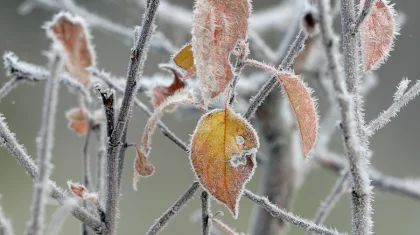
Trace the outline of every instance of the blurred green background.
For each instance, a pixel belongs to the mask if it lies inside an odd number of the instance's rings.
[[[119,234],[144,234],[152,223],[187,189],[194,179],[187,155],[158,132],[155,136],[151,159],[157,170],[153,177],[141,180],[138,193],[132,190],[132,164],[135,154],[133,149],[128,149],[122,193]],[[390,59],[378,72],[380,83],[368,97],[366,104],[367,121],[373,118],[381,111],[390,105],[395,87],[404,76],[416,81],[420,73],[419,59],[420,55],[419,42],[420,32],[418,14],[420,3],[415,0],[396,1],[396,9],[405,13],[408,21],[401,31]],[[382,171],[400,177],[420,177],[419,136],[420,98],[409,104],[393,122],[380,131],[372,138],[371,145],[374,154],[373,165]],[[0,0],[0,51],[13,51],[23,60],[41,65],[47,62],[42,52],[49,48],[49,41],[41,27],[45,21],[50,20],[54,12],[37,8],[28,15],[22,16],[17,13],[17,8],[21,1],[13,0]],[[39,129],[44,83],[34,85],[26,84],[20,86],[0,103],[0,112],[6,117],[11,129],[32,156],[36,156],[35,138]],[[67,88],[61,88],[55,135],[53,180],[65,188],[67,180],[82,181],[80,153],[84,138],[78,136],[68,129],[64,114],[69,108],[78,105],[75,96],[67,92]],[[16,234],[22,234],[28,220],[33,187],[31,180],[4,148],[0,148],[0,192],[3,196],[0,203],[8,217],[12,219]],[[420,202],[400,196],[376,192],[373,204],[374,210],[374,233],[379,234],[418,234],[418,222],[420,218]],[[306,218],[312,218],[321,200],[325,197],[335,180],[335,175],[317,168],[308,175],[294,203],[293,212]],[[98,58],[99,67],[118,75],[125,76],[130,51],[128,46],[116,37],[96,30],[92,30]],[[89,10],[131,27],[140,22],[142,11],[121,0],[91,0],[78,2]],[[192,223],[190,217],[199,207],[199,193],[194,200],[189,203],[161,234],[200,234],[200,226]],[[346,194],[341,200],[325,224],[341,231],[350,231],[350,211],[349,199]],[[246,199],[242,199],[239,220],[233,220],[228,212],[213,202],[213,211],[222,210],[226,213],[222,219],[240,232],[246,232],[253,205]],[[189,139],[198,117],[178,119],[168,114],[164,120],[172,130],[185,140]],[[146,119],[145,115],[135,111],[130,127],[128,142],[139,142]],[[168,61],[168,55],[152,52],[147,59],[145,73],[151,75],[156,71],[157,63]],[[188,40],[189,36],[160,22],[159,27],[180,46]],[[61,234],[79,234],[81,224],[70,215]],[[266,0],[255,2],[254,11],[274,5],[279,1]],[[251,190],[257,191],[262,169],[257,169],[256,175],[248,185]],[[269,41],[275,46],[281,38],[275,33],[268,32]],[[193,0],[176,0],[175,2],[191,9]],[[341,149],[341,138],[337,135],[333,143],[337,149]],[[305,234],[303,230],[291,226],[291,234]],[[0,73],[0,84],[10,79]],[[48,205],[48,214],[53,213],[57,207]],[[133,15],[138,18],[134,20],[127,20]]]

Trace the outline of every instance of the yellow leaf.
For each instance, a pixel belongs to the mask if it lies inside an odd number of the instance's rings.
[[[173,58],[174,63],[181,68],[187,72],[187,74],[184,79],[194,76],[196,72],[196,67],[194,63],[194,57],[192,49],[192,44],[190,43],[184,46]]]
[[[250,180],[256,166],[255,155],[259,146],[259,141],[255,130],[246,120],[229,108],[212,111],[204,115],[199,122],[193,135],[191,140],[190,159],[195,173],[199,181],[206,190],[218,201],[227,206],[236,219],[238,214],[238,204],[246,183]]]

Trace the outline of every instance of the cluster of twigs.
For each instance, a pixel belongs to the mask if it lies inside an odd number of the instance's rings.
[[[265,169],[262,185],[263,198],[246,189],[242,195],[257,204],[260,209],[256,211],[252,234],[276,234],[284,229],[283,223],[288,222],[306,230],[310,234],[346,234],[325,228],[322,224],[342,194],[349,190],[352,203],[352,235],[372,234],[372,186],[380,190],[392,192],[420,200],[420,180],[400,179],[385,175],[371,167],[368,140],[376,131],[385,126],[400,109],[420,93],[420,82],[416,83],[408,89],[408,80],[402,81],[395,95],[394,103],[369,124],[365,124],[363,112],[363,100],[373,76],[363,73],[365,85],[361,85],[359,60],[359,29],[373,8],[374,0],[366,0],[358,12],[353,1],[341,0],[342,54],[332,26],[335,5],[340,4],[336,1],[310,1],[311,6],[295,19],[297,27],[291,27],[277,51],[272,51],[259,36],[258,29],[276,26],[279,20],[270,16],[271,11],[278,12],[285,11],[297,6],[293,3],[285,4],[266,12],[255,12],[252,17],[249,38],[252,51],[267,61],[279,64],[278,71],[287,71],[293,68],[293,64],[304,60],[309,50],[317,50],[310,41],[322,40],[326,68],[318,71],[319,82],[331,102],[330,114],[321,121],[318,145],[313,152],[313,159],[304,165],[296,162],[301,156],[293,148],[296,132],[287,121],[290,113],[277,95],[270,92],[280,83],[276,75],[266,79],[254,79],[252,86],[247,78],[239,78],[239,69],[235,83],[238,103],[244,102],[246,107],[238,108],[246,119],[251,119],[257,112],[256,119],[260,121],[261,132],[269,146],[265,158],[258,156]],[[84,224],[84,233],[116,235],[125,150],[131,145],[127,143],[127,127],[130,120],[133,106],[148,116],[152,116],[152,111],[136,97],[137,93],[150,90],[150,79],[160,79],[143,77],[143,70],[149,47],[171,54],[177,50],[162,32],[154,32],[156,16],[167,20],[169,14],[178,16],[169,21],[182,28],[189,28],[191,21],[187,11],[166,1],[154,0],[143,1],[139,0],[137,4],[146,8],[141,26],[134,29],[134,41],[128,66],[127,79],[117,79],[94,67],[88,69],[96,84],[94,90],[100,94],[104,109],[105,121],[98,121],[89,115],[87,141],[90,133],[96,133],[101,144],[98,148],[98,179],[95,187],[91,181],[87,155],[87,142],[84,147],[84,184],[80,185],[69,182],[69,187],[75,195],[84,199],[84,207],[80,206],[50,180],[53,135],[58,85],[64,84],[77,92],[81,100],[91,102],[90,91],[64,70],[64,63],[59,49],[54,49],[49,70],[20,60],[12,53],[6,53],[3,58],[7,74],[12,78],[0,90],[0,99],[5,97],[21,82],[46,82],[41,127],[38,140],[38,159],[36,164],[8,127],[3,116],[0,120],[0,131],[1,143],[34,180],[34,191],[30,221],[25,234],[31,235],[42,234],[45,230],[49,234],[58,234],[64,213],[69,212]],[[338,179],[316,214],[314,220],[303,219],[288,212],[298,179],[304,173],[304,168],[316,164],[338,173]],[[56,10],[67,10],[84,18],[92,27],[112,32],[125,38],[133,37],[132,30],[91,13],[71,0],[27,0],[19,8],[22,13],[29,12],[33,7],[40,6]],[[149,229],[146,234],[158,234],[202,186],[196,180],[186,191]],[[201,193],[202,209],[202,234],[214,234],[213,223],[230,234],[238,234],[211,213],[210,204],[211,197],[206,190]],[[330,124],[339,119],[345,150],[344,154],[334,153],[327,148],[331,136],[335,130]],[[46,201],[50,196],[63,205],[53,218],[50,228],[44,229],[44,210]],[[157,125],[163,134],[183,150],[188,151],[187,144],[178,137],[162,122],[158,121]],[[0,234],[13,234],[12,228],[0,209]],[[320,29],[316,34],[308,34],[307,28],[299,28],[301,21]],[[255,88],[255,82],[262,84],[260,89]],[[122,97],[121,103],[117,104],[117,95]],[[288,179],[279,179],[287,174]],[[257,92],[248,102],[249,96]],[[90,191],[98,191],[98,195]]]

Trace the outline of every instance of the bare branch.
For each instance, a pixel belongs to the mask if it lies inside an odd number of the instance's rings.
[[[97,151],[97,164],[96,168],[97,174],[96,191],[98,192],[99,196],[99,201],[104,204],[106,197],[105,189],[105,185],[106,171],[105,172],[106,164],[106,153],[107,137],[105,125],[106,125],[104,120],[95,130],[96,133],[98,146]]]
[[[14,234],[13,229],[11,223],[6,217],[3,211],[0,205],[0,234],[3,235],[12,235]]]
[[[13,78],[11,80],[18,80],[19,83],[25,81],[34,82],[47,81],[50,77],[50,72],[45,68],[22,61],[12,52],[6,52],[3,56],[4,63],[4,67],[6,71],[6,75]],[[75,79],[71,77],[66,73],[62,72],[59,76],[60,83],[67,86],[71,89],[73,89],[85,97],[88,102],[91,102],[90,92],[87,90],[85,86]],[[4,88],[4,86],[1,90],[0,97],[3,98],[11,90],[8,88]]]
[[[244,191],[244,196],[256,203],[263,208],[268,211],[269,211],[272,216],[276,217],[293,224],[308,231],[313,231],[319,234],[330,235],[335,235],[346,234],[344,233],[338,233],[340,232],[330,230],[322,226],[316,224],[311,221],[304,219],[298,217],[289,212],[284,211],[280,209],[266,198],[261,197],[247,190]]]
[[[200,187],[200,186],[199,182],[194,182],[189,188],[172,206],[158,219],[156,221],[148,231],[145,235],[151,235],[159,233],[160,231],[164,229],[169,221],[177,212],[181,210],[186,203],[193,197],[195,193]]]
[[[76,15],[80,16],[85,19],[90,26],[106,32],[110,32],[119,36],[123,39],[127,41],[132,40],[132,29],[118,24],[101,16],[96,15],[85,9],[79,6],[72,0],[27,0],[18,8],[20,9],[29,8],[24,6],[30,4],[34,7],[38,5],[45,8],[56,11],[63,10],[69,11]],[[173,45],[171,41],[166,38],[162,32],[158,32],[154,35],[155,39],[151,43],[151,47],[165,52],[169,54],[173,54],[178,50]],[[28,13],[28,11],[24,12],[20,11],[23,13]]]
[[[353,1],[342,1],[342,18],[344,54],[344,75],[342,70],[339,58],[339,53],[332,27],[331,11],[329,2],[326,0],[318,1],[318,7],[320,14],[320,24],[324,46],[333,79],[333,83],[341,113],[341,126],[343,133],[345,146],[350,163],[350,170],[352,178],[352,188],[351,192],[352,204],[352,208],[353,234],[358,235],[366,234],[371,234],[372,224],[371,191],[369,173],[369,161],[365,154],[363,139],[359,138],[358,123],[355,121],[360,117],[355,113],[354,100],[352,94],[359,95],[357,88],[358,83],[357,79],[358,73],[356,61],[356,50],[357,46],[356,39],[351,37],[349,26],[353,20],[354,10]],[[347,81],[347,90],[346,88],[345,81]]]
[[[368,136],[372,136],[376,131],[382,128],[388,123],[391,121],[391,118],[397,116],[402,107],[406,106],[408,103],[420,94],[420,81],[417,81],[413,86],[398,99],[395,100],[389,108],[381,113],[376,119],[372,120],[366,128],[366,132]]]
[[[132,50],[128,69],[127,82],[123,100],[114,130],[109,140],[108,163],[107,181],[108,187],[107,203],[106,204],[108,235],[113,235],[116,233],[117,223],[117,218],[119,199],[118,170],[118,155],[120,151],[120,144],[125,131],[129,121],[130,117],[129,115],[133,105],[133,101],[138,87],[138,78],[142,75],[145,62],[150,44],[151,35],[153,31],[155,18],[158,6],[159,6],[160,0],[153,0],[147,9],[142,24],[141,31],[138,38],[135,42],[134,48]]]
[[[201,195],[202,207],[202,235],[210,235],[211,229],[211,224],[210,215],[211,217],[210,210],[210,201],[209,194],[205,191],[203,191]]]
[[[16,141],[15,134],[11,132],[4,120],[3,114],[0,114],[0,144],[8,150],[16,160],[20,166],[24,168],[25,172],[33,179],[37,178],[38,172],[38,168],[35,164],[31,158],[26,152],[25,148]],[[90,214],[84,209],[78,206],[72,210],[72,215],[83,223],[85,223],[96,232],[99,234],[103,231],[105,231],[105,229],[99,220],[97,220],[94,216]],[[64,204],[68,199],[68,198],[61,188],[57,187],[53,182],[49,181],[49,190],[51,197],[58,201],[60,204]]]
[[[0,92],[0,101],[5,97],[15,88],[23,81],[16,77],[13,77],[1,87]]]
[[[364,4],[362,9],[361,9],[360,13],[355,22],[352,31],[354,34],[357,33],[357,32],[364,21],[369,15],[373,8],[374,4],[377,1],[375,0],[364,0]]]
[[[35,180],[35,187],[32,200],[31,213],[31,218],[27,228],[26,235],[37,235],[43,233],[44,225],[44,213],[47,200],[47,193],[49,180],[48,179],[51,173],[52,166],[51,163],[53,143],[53,135],[55,124],[55,117],[58,98],[58,89],[59,91],[58,77],[63,65],[63,59],[57,53],[52,62],[51,71],[51,75],[45,86],[42,120],[38,140],[37,138],[38,146],[38,158],[39,172]]]
[[[52,216],[51,220],[48,227],[47,226],[46,233],[44,234],[53,235],[57,235],[59,234],[66,219],[68,214],[77,206],[77,204],[74,200],[69,198],[68,201],[64,202],[64,204],[60,206]]]
[[[314,223],[317,224],[323,224],[327,218],[331,211],[347,188],[348,188],[347,183],[349,174],[349,170],[344,170],[336,181],[333,187],[330,192],[327,196],[324,201],[322,201],[320,206],[315,216]],[[315,233],[311,232],[306,233],[309,235],[313,235]]]

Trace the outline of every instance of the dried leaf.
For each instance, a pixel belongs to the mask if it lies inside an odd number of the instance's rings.
[[[378,0],[373,7],[371,14],[368,16],[362,24],[360,29],[362,46],[362,55],[364,68],[365,72],[369,71],[376,68],[386,60],[392,47],[395,36],[397,34],[395,18],[395,12],[392,5],[389,5],[388,1],[384,0]],[[360,5],[363,6],[365,1],[361,0]]]
[[[65,68],[69,74],[87,87],[90,87],[91,81],[89,72],[86,69],[90,67],[94,67],[96,63],[95,60],[95,53],[91,41],[91,36],[87,26],[83,19],[77,16],[73,16],[68,13],[61,12],[54,16],[52,21],[46,24],[47,35],[56,43],[64,48],[66,54],[68,59]]]
[[[185,104],[193,104],[193,98],[190,93],[181,90],[172,96],[168,97],[163,103],[155,108],[154,113],[150,117],[144,129],[140,148],[137,148],[137,155],[136,159],[134,163],[134,168],[133,189],[137,191],[137,183],[140,177],[145,177],[149,176],[147,172],[153,173],[154,169],[152,171],[151,168],[153,167],[147,159],[149,155],[151,148],[151,138],[156,128],[157,123],[161,118],[165,112],[173,111],[177,106]]]
[[[182,75],[179,71],[174,68],[170,66],[165,65],[161,65],[161,67],[168,70],[172,72],[174,76],[174,80],[172,84],[169,86],[163,86],[161,85],[154,87],[151,93],[152,99],[152,103],[156,106],[160,105],[162,103],[169,97],[173,95],[178,91],[184,88],[186,85],[181,79]]]
[[[98,194],[89,192],[85,186],[78,183],[75,183],[71,181],[68,181],[67,183],[70,189],[74,195],[85,200],[96,202],[98,199]]]
[[[66,117],[69,121],[69,127],[75,131],[76,133],[84,135],[88,132],[89,124],[89,115],[84,109],[80,108],[73,108],[66,112]]]
[[[173,58],[174,63],[181,68],[187,72],[187,73],[184,78],[185,79],[189,78],[195,75],[196,73],[196,67],[194,61],[194,57],[192,49],[192,44],[190,43],[184,46]]]
[[[228,208],[236,219],[238,214],[238,204],[246,183],[250,180],[254,172],[256,166],[255,155],[259,146],[259,141],[255,130],[246,120],[229,108],[212,111],[202,116],[192,137],[190,151],[190,158],[194,172],[202,185],[212,196]]]
[[[318,128],[318,116],[316,112],[315,102],[311,95],[312,91],[306,85],[299,77],[291,73],[283,72],[279,72],[277,75],[288,98],[295,115],[301,137],[302,145],[302,150],[305,157],[307,157],[310,152],[313,148],[315,144],[317,138]]]
[[[251,10],[251,5],[249,0],[232,0],[228,1],[224,0],[197,0],[195,6],[193,17],[192,44],[197,73],[200,83],[200,88],[205,105],[209,104],[211,99],[222,93],[230,83],[233,77],[233,70],[229,60],[231,53],[238,41],[245,41],[248,29],[248,20]]]

